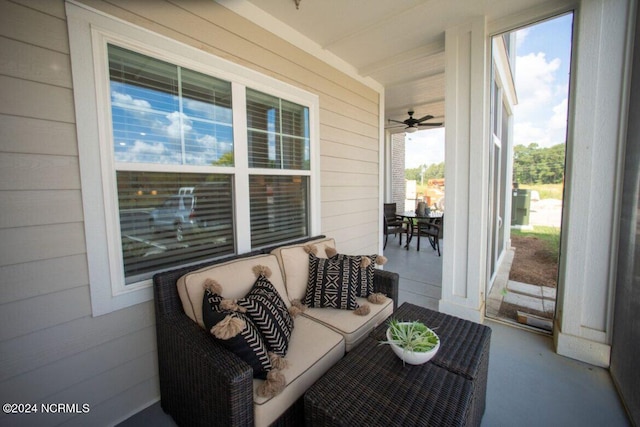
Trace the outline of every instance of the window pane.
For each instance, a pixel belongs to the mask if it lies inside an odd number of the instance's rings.
[[[202,174],[133,172],[117,171],[117,178],[120,222],[126,284],[150,278],[154,272],[180,265],[184,265],[235,252],[233,219],[232,186],[232,175],[212,175]]]
[[[233,138],[231,92],[231,84],[197,72],[181,68],[183,105],[183,127],[185,139],[185,160],[186,164],[205,165],[233,165]]]
[[[249,150],[249,167],[264,168],[309,170],[309,112],[308,108],[262,93],[247,88],[247,114]]]
[[[109,45],[109,61],[115,160],[119,162],[135,162],[165,164],[218,165],[233,165],[233,144],[231,87],[230,83],[115,46]]]
[[[309,224],[308,196],[309,192],[308,176],[273,176],[251,175],[250,180],[251,244],[254,249],[267,245],[282,242],[296,238],[308,236]]]

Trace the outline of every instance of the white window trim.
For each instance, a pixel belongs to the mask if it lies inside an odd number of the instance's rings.
[[[309,107],[310,155],[311,169],[307,171],[296,171],[265,169],[250,169],[251,174],[284,175],[305,175],[310,177],[309,212],[309,235],[318,235],[320,228],[320,208],[319,97],[314,94],[200,50],[68,0],[66,6],[72,68],[80,169],[92,312],[96,316],[151,300],[153,296],[150,280],[125,286],[119,235],[120,231],[115,203],[116,199],[115,178],[102,178],[115,175],[112,149],[105,149],[111,145],[111,124],[109,107],[108,76],[105,57],[106,41],[112,41],[157,58],[232,82],[234,101],[233,117],[236,166],[230,169],[224,168],[225,173],[233,171],[236,177],[235,224],[249,224],[249,208],[246,116],[244,108],[237,108],[238,104],[244,105],[244,88],[247,87]],[[239,254],[250,250],[250,234],[246,227],[236,227],[236,246]],[[207,172],[213,172],[214,167],[207,167]]]

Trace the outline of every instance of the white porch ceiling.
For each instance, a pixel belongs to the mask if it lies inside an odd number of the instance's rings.
[[[407,118],[407,110],[415,110],[415,118],[430,114],[436,118],[432,121],[444,121],[444,33],[445,29],[462,24],[478,16],[485,16],[489,23],[542,4],[548,0],[301,0],[297,10],[295,0],[216,0],[241,14],[250,5],[253,12],[259,10],[268,16],[269,20],[262,19],[253,13],[248,18],[276,25],[280,23],[305,37],[324,51],[333,55],[351,66],[360,77],[373,79],[385,88],[385,119],[403,120]]]

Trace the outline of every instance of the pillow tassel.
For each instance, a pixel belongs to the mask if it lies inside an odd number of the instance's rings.
[[[361,268],[366,268],[372,264],[371,260],[368,256],[364,256],[362,257],[361,258],[361,262],[360,264]]]
[[[267,266],[261,265],[257,265],[253,267],[253,271],[257,278],[261,275],[262,275],[267,278],[270,278],[272,274],[272,270]]]
[[[385,256],[381,255],[378,255],[376,258],[376,264],[378,265],[382,265],[386,264],[388,260]]]
[[[268,355],[273,369],[282,370],[286,369],[288,366],[288,360],[287,360],[283,357],[275,353],[269,351]]]
[[[245,329],[246,325],[244,321],[237,317],[231,315],[227,315],[224,319],[215,325],[211,328],[210,333],[219,339],[226,340],[232,338],[236,336]]]
[[[286,381],[284,375],[280,371],[276,369],[272,369],[267,375],[266,379],[258,386],[257,391],[257,395],[261,397],[269,398],[273,397],[277,395],[284,389],[286,385]]]
[[[356,315],[365,316],[369,314],[370,312],[370,306],[366,304],[359,306],[358,308],[354,310],[354,312]]]
[[[207,278],[203,283],[203,288],[210,291],[210,292],[219,295],[223,294],[222,293],[222,288],[220,284],[215,280],[211,278]]]
[[[308,244],[303,247],[303,248],[306,253],[311,254],[317,254],[318,250],[317,246],[313,244]]]
[[[379,293],[373,293],[369,295],[367,299],[370,303],[375,304],[381,304],[385,302],[387,297],[382,293],[377,292]]]
[[[336,249],[331,247],[327,247],[326,249],[325,247],[325,252],[327,256],[328,257],[330,258],[334,256],[338,253]]]
[[[246,308],[241,306],[237,304],[237,300],[227,299],[223,299],[220,303],[220,309],[223,311],[235,311],[243,313],[246,313]]]

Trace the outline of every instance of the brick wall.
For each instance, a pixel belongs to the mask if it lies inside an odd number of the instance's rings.
[[[391,202],[396,203],[398,210],[403,211],[404,207],[406,190],[405,177],[405,133],[396,133],[391,136]]]

